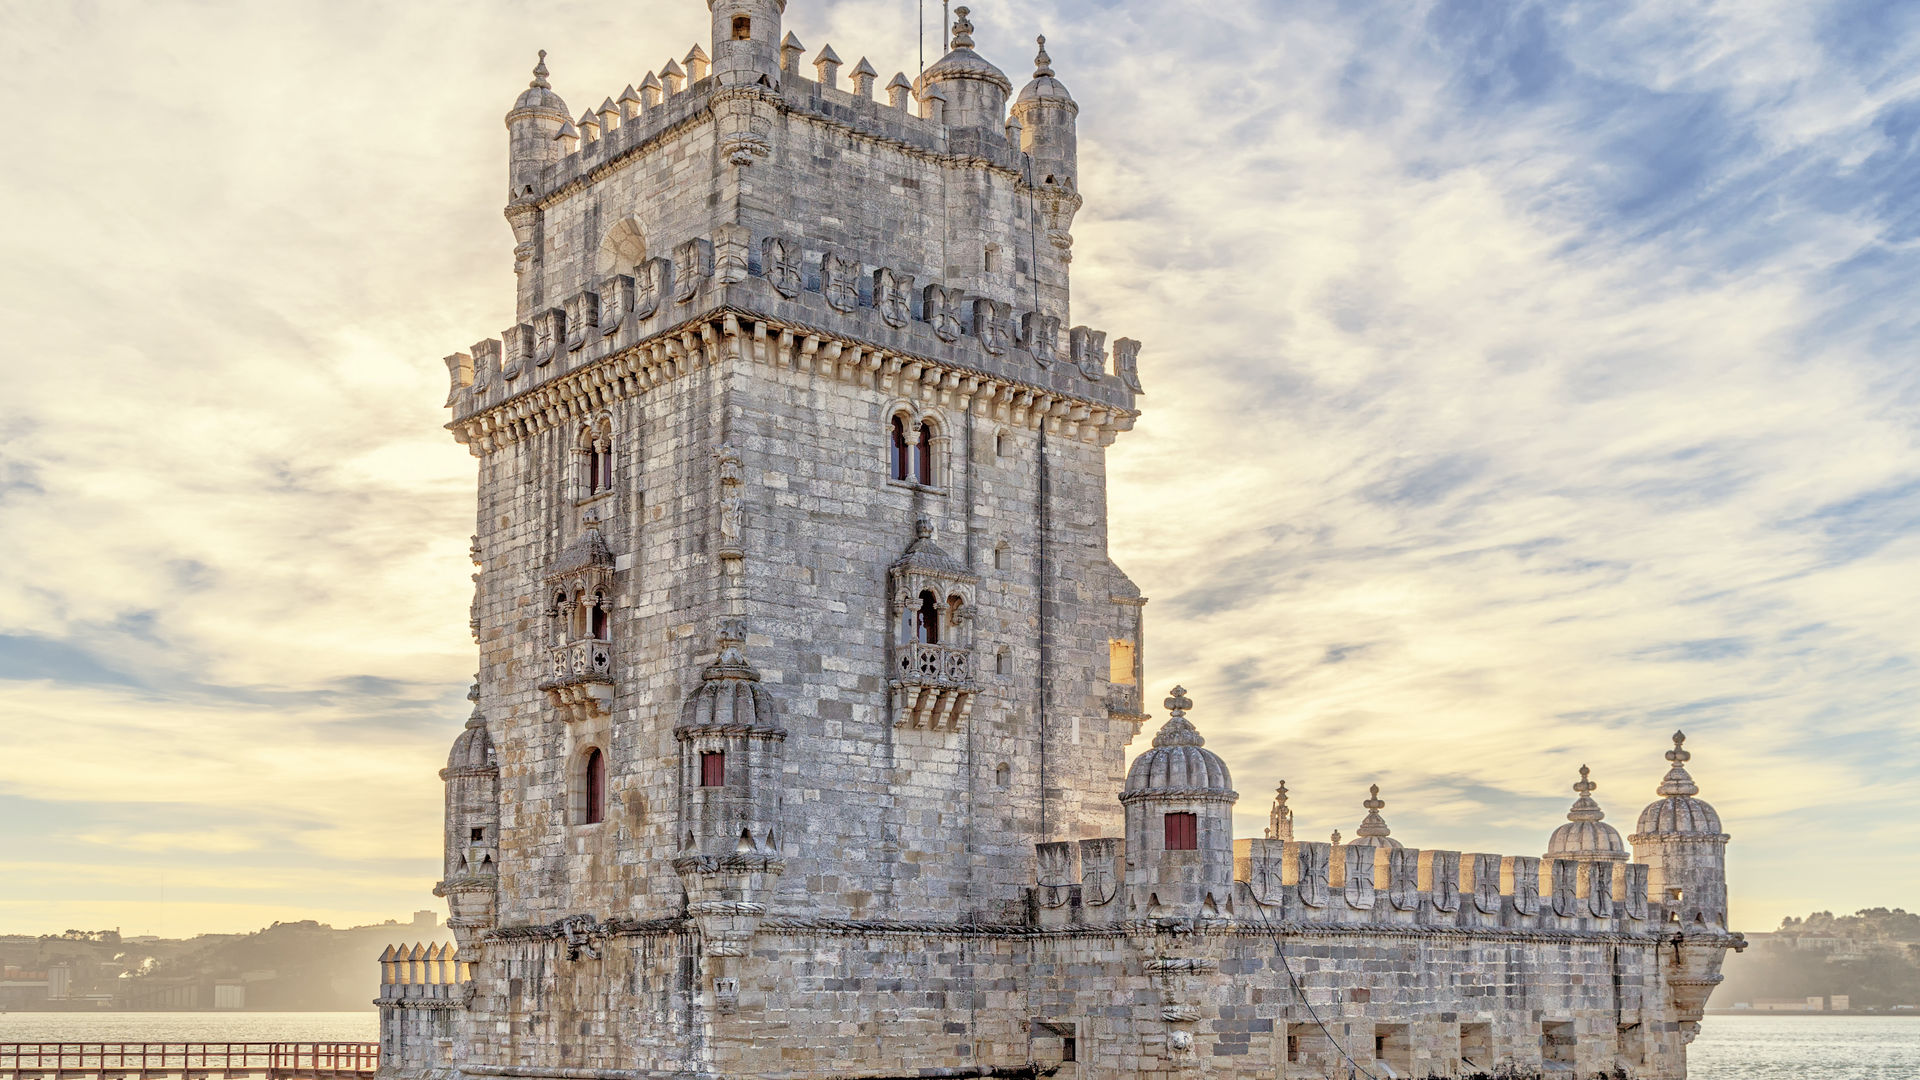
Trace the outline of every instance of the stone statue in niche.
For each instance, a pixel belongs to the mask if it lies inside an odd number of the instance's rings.
[[[534,362],[536,366],[546,366],[554,360],[566,337],[566,314],[564,310],[554,307],[536,315],[534,325],[535,336],[534,351]]]
[[[1104,375],[1106,333],[1083,326],[1071,328],[1070,335],[1071,360],[1089,380],[1097,381]]]
[[[674,300],[679,303],[689,303],[699,293],[713,273],[713,255],[711,243],[705,239],[693,239],[680,244],[675,250],[675,276]]]
[[[591,291],[581,291],[566,302],[566,324],[569,329],[566,339],[567,351],[578,351],[584,347],[591,333],[598,326],[599,296]]]
[[[895,328],[904,327],[912,317],[910,298],[914,282],[913,276],[901,274],[889,268],[884,267],[875,271],[873,279],[873,301],[884,323]]]
[[[963,327],[958,309],[962,298],[961,290],[949,288],[938,284],[928,284],[923,292],[923,315],[939,339],[948,342],[956,341],[961,335]]]
[[[720,552],[723,556],[736,555],[741,551],[744,521],[743,475],[741,458],[731,445],[724,444],[715,451],[716,468],[719,488],[719,506],[717,526]]]
[[[632,312],[636,281],[629,275],[615,274],[603,280],[600,291],[602,306],[600,314],[600,329],[603,336],[614,336]]]
[[[521,323],[507,329],[503,334],[504,358],[501,377],[509,381],[518,377],[531,360],[534,350],[534,329],[531,324]]]
[[[974,331],[982,346],[990,355],[999,356],[1007,351],[1011,337],[1009,327],[1011,309],[1009,304],[980,297],[973,302],[973,315]]]
[[[635,321],[650,319],[657,314],[664,298],[671,292],[672,264],[668,259],[656,257],[647,260],[636,267],[631,315]]]
[[[799,246],[781,237],[768,237],[763,241],[762,256],[763,273],[776,292],[784,298],[793,299],[801,292],[804,282],[799,261]]]
[[[1021,321],[1021,344],[1041,367],[1049,367],[1057,357],[1057,340],[1060,321],[1058,317],[1046,316],[1039,312],[1028,312],[1023,314]]]
[[[823,255],[821,269],[821,286],[825,300],[833,309],[844,313],[852,311],[859,303],[859,263],[830,252]]]
[[[1137,394],[1144,393],[1138,374],[1138,357],[1142,342],[1129,338],[1120,338],[1113,343],[1113,350],[1116,375],[1127,388]]]

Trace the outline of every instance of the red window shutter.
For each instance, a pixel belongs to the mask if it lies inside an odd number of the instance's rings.
[[[1191,813],[1169,813],[1164,815],[1165,845],[1166,850],[1197,850],[1197,817]]]
[[[701,786],[706,787],[725,787],[725,752],[706,752],[701,755]]]

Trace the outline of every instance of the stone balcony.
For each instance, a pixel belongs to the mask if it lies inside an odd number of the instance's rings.
[[[896,727],[912,727],[936,730],[960,730],[973,706],[976,689],[973,679],[972,654],[968,648],[935,644],[911,643],[897,647],[894,676],[891,682],[894,722]]]
[[[581,720],[608,713],[614,696],[611,642],[587,638],[548,648],[548,674],[539,685],[566,720]]]

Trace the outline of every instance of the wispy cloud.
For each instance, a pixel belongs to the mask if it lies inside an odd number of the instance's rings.
[[[1353,829],[1367,782],[1384,784],[1395,831],[1414,844],[1534,852],[1558,820],[1578,764],[1592,764],[1617,825],[1652,795],[1668,731],[1693,732],[1698,776],[1734,831],[1737,915],[1753,926],[1795,909],[1912,901],[1920,860],[1889,840],[1920,814],[1920,633],[1903,583],[1920,579],[1920,369],[1912,363],[1920,288],[1920,8],[1890,3],[1485,2],[1111,5],[1062,1],[975,6],[982,49],[1019,81],[1038,29],[1081,104],[1084,209],[1077,224],[1075,318],[1145,340],[1146,417],[1111,453],[1114,555],[1151,596],[1150,677],[1192,688],[1202,729],[1236,768],[1244,832],[1257,828],[1272,781],[1286,776],[1305,830]],[[0,183],[21,215],[0,281],[12,336],[0,451],[0,693],[9,751],[0,761],[5,836],[32,850],[34,893],[1,874],[0,915],[14,925],[63,929],[126,859],[279,888],[289,870],[363,885],[344,905],[312,882],[285,888],[344,920],[424,905],[438,847],[436,767],[463,712],[472,461],[442,433],[440,356],[510,321],[510,238],[497,218],[505,145],[499,122],[540,43],[576,107],[599,100],[706,35],[704,6],[667,0],[613,34],[604,4],[384,5],[16,6],[0,14],[0,84],[24,145]],[[787,21],[809,44],[913,70],[913,10],[879,0],[794,0]],[[159,898],[129,887],[115,918],[238,928],[275,905],[270,893]]]

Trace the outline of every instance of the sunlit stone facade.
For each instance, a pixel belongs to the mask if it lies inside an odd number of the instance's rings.
[[[1268,838],[1235,839],[1231,777],[1173,694],[1166,723],[1129,768],[1127,750],[1142,730],[1143,598],[1108,557],[1104,451],[1137,417],[1139,343],[1072,323],[1069,301],[1078,109],[1042,51],[1023,90],[974,51],[963,7],[947,55],[911,83],[803,46],[783,29],[784,0],[712,0],[713,42],[573,117],[540,68],[507,117],[516,324],[448,360],[453,432],[478,458],[475,711],[441,775],[447,790],[445,896],[460,949],[454,958],[387,956],[382,1034],[389,1073],[609,1080],[646,1077],[1137,1076],[1467,1075],[1497,1067],[1676,1079],[1729,935],[1719,820],[1696,798],[1681,749],[1625,860],[1618,836],[1584,805],[1546,860],[1407,848],[1389,836],[1377,794],[1352,844],[1295,842],[1281,797]]]

